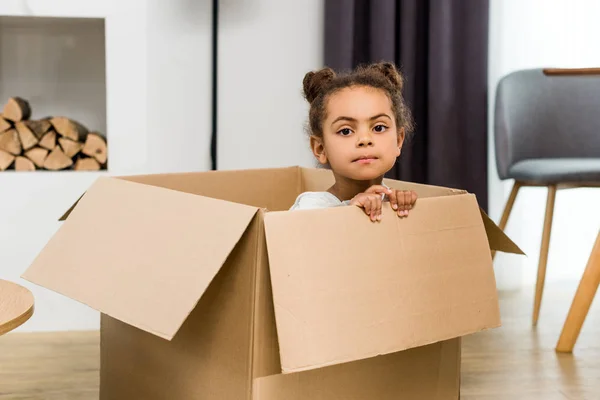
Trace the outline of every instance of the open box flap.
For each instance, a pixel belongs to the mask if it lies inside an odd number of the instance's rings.
[[[59,219],[59,221],[65,221],[74,209],[85,194],[85,191],[64,213]]]
[[[156,186],[181,192],[204,196],[273,210],[281,210],[288,209],[297,196],[297,189],[300,183],[299,178],[299,167],[287,167],[283,168],[268,168],[256,169],[185,172],[176,172],[141,175],[117,176],[113,178],[152,186]],[[60,217],[59,221],[64,221],[76,206],[77,201]]]
[[[502,231],[481,208],[480,211],[488,239],[490,249],[507,253],[525,255],[525,253]]]
[[[67,219],[23,275],[25,279],[81,302],[105,314],[163,338],[171,340],[192,310],[243,234],[256,212],[257,208],[113,178],[99,178],[89,189]]]
[[[461,336],[500,325],[498,302],[491,256],[484,226],[475,196],[464,194],[420,199],[408,218],[399,219],[386,203],[382,221],[374,224],[358,207],[342,207],[329,209],[266,213],[265,226],[282,367],[284,373],[300,371],[387,354]]]

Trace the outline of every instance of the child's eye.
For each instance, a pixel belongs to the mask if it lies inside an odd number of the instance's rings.
[[[339,129],[338,134],[339,134],[343,136],[347,136],[351,134],[352,131],[348,128],[344,128],[340,130]]]
[[[376,126],[375,125],[374,129],[377,133],[381,133],[385,131],[388,128],[384,125],[381,124]]]

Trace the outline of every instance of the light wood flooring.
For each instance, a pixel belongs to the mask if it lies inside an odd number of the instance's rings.
[[[600,299],[594,303],[575,349],[572,355],[556,354],[554,348],[576,287],[575,283],[567,285],[547,285],[544,296],[538,328],[533,330],[530,323],[533,297],[533,288],[514,293],[501,293],[503,328],[481,333],[465,338],[463,347],[462,400],[569,400],[600,400]],[[96,332],[69,332],[65,333],[14,333],[0,336],[0,400],[96,400],[98,396],[98,350],[99,336]]]

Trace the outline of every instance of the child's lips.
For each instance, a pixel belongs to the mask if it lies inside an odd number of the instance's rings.
[[[377,157],[371,156],[363,156],[356,159],[355,158],[354,162],[362,164],[369,164],[377,160]]]

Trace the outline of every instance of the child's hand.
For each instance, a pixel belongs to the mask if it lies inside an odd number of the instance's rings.
[[[350,205],[354,205],[363,208],[365,213],[370,216],[371,221],[377,221],[381,219],[382,195],[390,193],[390,190],[380,185],[373,185],[364,192],[357,195],[350,201]]]
[[[372,221],[377,221],[381,220],[382,195],[384,194],[388,196],[391,206],[397,213],[399,217],[407,217],[410,209],[412,209],[417,199],[417,195],[415,191],[389,189],[380,185],[373,185],[366,191],[357,195],[350,201],[350,205],[354,205],[363,208],[366,214],[369,215]]]
[[[412,209],[417,199],[417,195],[416,192],[408,190],[399,190],[391,189],[387,194],[391,204],[391,207],[396,210],[399,217],[404,217],[408,216],[409,210]]]

